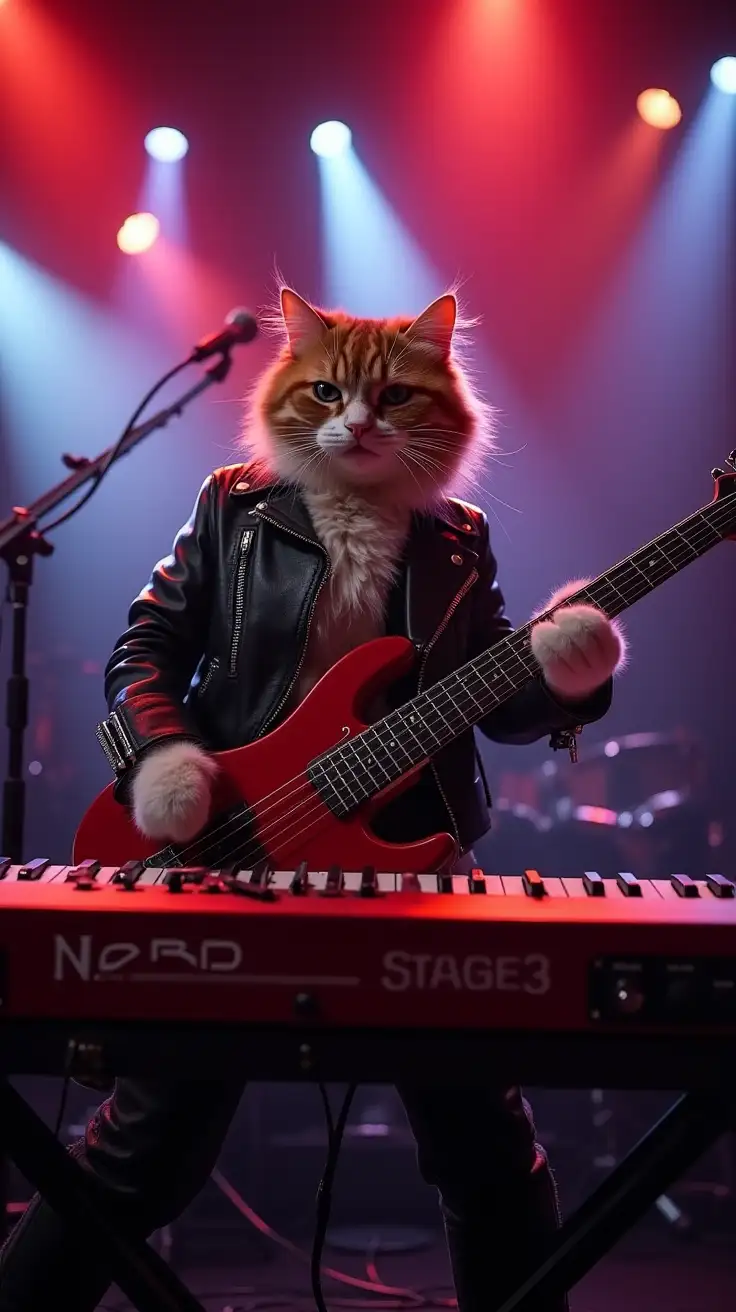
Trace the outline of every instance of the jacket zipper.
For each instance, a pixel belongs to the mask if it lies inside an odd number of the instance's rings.
[[[259,731],[257,737],[262,737],[279,714],[290,696],[296,683],[305,659],[310,632],[318,600],[322,590],[330,575],[330,557],[322,545],[314,540],[286,527],[278,521],[271,519],[257,508],[255,512],[264,521],[295,538],[306,543],[310,546],[318,546],[326,561],[327,569],[323,575],[316,590],[309,609],[305,634],[298,662],[288,686],[275,708],[270,713]]]
[[[242,532],[239,550],[235,583],[233,607],[233,626],[230,651],[229,666],[229,677],[234,678],[237,674],[238,652],[244,617],[245,590],[246,574],[248,556],[255,530],[247,529]]]
[[[429,656],[433,648],[447,627],[459,604],[478,578],[478,571],[474,568],[466,579],[463,585],[453,599],[438,627],[424,650],[420,666],[417,688],[417,694],[421,693],[423,680]],[[459,856],[461,846],[459,830],[456,819],[443,788],[434,759],[430,757],[430,768],[439,792],[442,798],[451,822]]]
[[[205,694],[214,675],[220,667],[220,659],[216,656],[211,659],[204,678],[200,684],[198,694],[200,698]]]

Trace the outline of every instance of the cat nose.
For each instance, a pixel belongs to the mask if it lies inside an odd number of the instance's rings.
[[[345,426],[358,441],[366,432],[370,431],[373,425],[371,420],[364,420],[360,421],[346,422]]]

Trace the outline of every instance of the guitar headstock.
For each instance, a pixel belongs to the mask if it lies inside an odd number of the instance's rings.
[[[712,470],[712,476],[715,482],[713,502],[724,502],[733,498],[733,506],[732,527],[723,536],[736,541],[736,449],[730,453],[725,462],[732,472],[728,472],[718,467]]]

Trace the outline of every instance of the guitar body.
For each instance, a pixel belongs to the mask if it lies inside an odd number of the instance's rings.
[[[287,720],[267,736],[244,747],[217,754],[220,773],[214,793],[212,815],[207,828],[191,843],[170,847],[161,840],[148,840],[137,830],[127,809],[114,799],[112,784],[105,789],[85,813],[74,840],[73,861],[95,859],[106,865],[120,865],[132,859],[148,860],[162,852],[161,865],[208,865],[215,868],[236,862],[246,869],[267,858],[277,870],[293,870],[304,860],[313,872],[336,864],[349,871],[371,866],[380,871],[428,872],[446,868],[456,856],[456,843],[444,832],[418,842],[402,844],[385,843],[370,831],[370,816],[400,790],[412,784],[420,766],[343,820],[333,814],[306,777],[305,770],[319,755],[355,736],[367,726],[362,717],[373,698],[411,668],[416,656],[412,644],[404,638],[383,638],[364,645],[343,658],[321,680]]]

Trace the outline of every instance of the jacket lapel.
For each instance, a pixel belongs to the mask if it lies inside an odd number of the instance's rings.
[[[478,562],[477,539],[452,515],[452,508],[448,507],[447,514],[427,513],[414,516],[407,554],[405,609],[406,634],[416,647],[424,647],[431,642],[456,596],[462,589]]]
[[[316,535],[308,512],[297,490],[278,487],[265,495],[265,514],[269,520],[281,526],[288,532],[319,546],[319,540]]]

